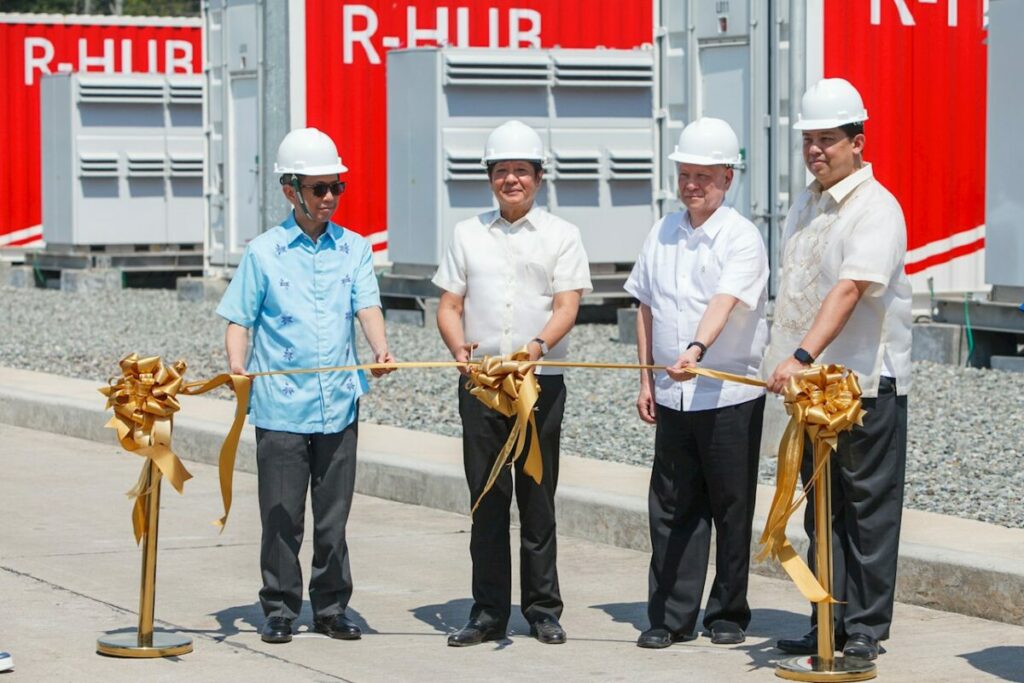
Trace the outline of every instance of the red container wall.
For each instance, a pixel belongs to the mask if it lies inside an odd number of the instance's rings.
[[[493,47],[634,48],[653,41],[653,0],[369,0],[349,3],[339,0],[306,0],[307,125],[322,129],[334,138],[347,167],[350,193],[344,198],[335,219],[363,235],[371,236],[377,250],[384,248],[387,212],[385,51],[400,47],[438,45],[438,28],[448,44],[464,47]]]
[[[0,245],[18,247],[42,240],[41,219],[41,159],[39,81],[43,74],[62,72],[178,72],[199,72],[202,65],[201,30],[198,25],[110,25],[93,23],[94,18],[69,17],[62,23],[34,23],[30,16],[23,21],[0,20],[0,53],[6,57],[0,67],[0,91],[3,95],[4,125],[0,126]]]
[[[861,91],[868,113],[866,159],[873,163],[875,176],[899,199],[908,221],[907,271],[910,275],[984,248],[982,227],[985,221],[985,141],[987,53],[982,0],[941,0],[927,3],[908,0],[825,0],[824,74],[828,77],[845,77]]]

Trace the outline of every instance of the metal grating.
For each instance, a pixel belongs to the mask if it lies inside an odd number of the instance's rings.
[[[518,55],[500,56],[484,54],[445,54],[444,81],[446,85],[485,86],[547,86],[551,79],[551,64],[545,55]]]
[[[573,150],[571,151],[555,151],[554,156],[555,178],[561,180],[600,180],[600,152],[595,150]]]
[[[118,155],[115,153],[83,153],[79,153],[79,176],[87,178],[114,177],[118,177]]]
[[[652,87],[654,82],[654,64],[650,55],[639,53],[634,57],[607,59],[596,57],[554,56],[554,84],[560,86],[591,87]]]
[[[164,100],[164,87],[163,82],[144,82],[125,80],[80,78],[78,88],[78,101],[85,103],[143,103],[162,104]]]
[[[448,150],[446,154],[445,177],[449,180],[467,180],[478,181],[487,179],[486,168],[481,164],[480,151],[460,150]]]
[[[654,161],[652,152],[648,150],[627,150],[613,151],[609,150],[609,162],[610,178],[620,180],[646,180],[652,178],[654,174]]]
[[[171,177],[192,177],[201,178],[203,175],[203,159],[202,155],[194,154],[170,154],[170,173]]]
[[[147,154],[129,153],[127,156],[127,171],[126,175],[129,177],[162,177],[165,172],[165,157],[160,154]]]
[[[169,84],[169,99],[171,103],[184,104],[196,104],[201,105],[203,100],[203,87],[201,83],[183,83],[170,81]]]

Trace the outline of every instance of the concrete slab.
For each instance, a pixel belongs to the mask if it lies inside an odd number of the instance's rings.
[[[639,630],[645,628],[647,553],[561,536],[559,570],[566,607],[562,620],[571,640],[561,647],[543,646],[528,637],[526,623],[516,614],[507,640],[468,649],[446,648],[445,635],[464,623],[469,607],[468,517],[357,495],[348,529],[355,588],[350,613],[363,625],[364,639],[354,642],[333,641],[309,632],[308,602],[298,624],[300,633],[290,645],[266,645],[257,636],[262,617],[257,601],[259,524],[253,474],[237,474],[233,513],[222,535],[209,522],[220,515],[216,468],[190,462],[193,475],[181,497],[165,487],[162,502],[156,615],[160,629],[187,634],[195,640],[194,653],[164,660],[119,660],[94,654],[96,637],[133,628],[137,619],[139,552],[131,535],[130,504],[122,494],[134,482],[142,460],[108,445],[0,424],[0,516],[5,522],[0,528],[0,589],[5,605],[0,648],[14,654],[17,680],[132,681],[456,681],[554,679],[561,681],[770,681],[780,654],[771,646],[777,637],[803,633],[808,619],[796,588],[784,581],[752,576],[750,597],[754,615],[746,643],[733,647],[712,646],[704,637],[657,652],[634,647]],[[893,636],[878,663],[881,681],[1021,680],[1019,664],[1024,654],[1024,628],[897,604]],[[308,543],[302,559],[308,568]]]
[[[96,291],[106,291],[123,289],[123,272],[117,268],[104,269],[62,270],[60,274],[60,290],[65,291],[85,293]]]
[[[963,340],[964,335],[961,326],[947,323],[920,323],[912,326],[912,360],[916,361],[923,360],[945,364],[961,365],[965,362],[966,346]]]
[[[1024,356],[999,356],[995,355],[991,357],[991,369],[1011,372],[1024,373]]]
[[[619,308],[617,311],[618,341],[621,343],[631,344],[635,345],[637,341],[636,328],[636,321],[638,313],[638,308]]]
[[[3,280],[7,286],[22,289],[32,289],[36,287],[34,271],[31,266],[14,266],[5,263],[2,270]]]
[[[1024,626],[1024,529],[1013,529],[914,510],[904,510],[897,600]],[[360,428],[360,463],[356,490],[365,494],[463,514],[468,513],[470,501],[465,486],[459,439],[363,422]],[[646,468],[563,455],[559,465],[559,524],[560,534],[648,552],[647,488],[649,472]],[[95,383],[0,367],[0,422],[113,444],[113,432],[102,428],[108,417]],[[185,397],[175,423],[174,446],[182,458],[214,464],[234,410],[231,402],[201,397]],[[255,443],[251,428],[244,430],[236,466],[240,472],[255,472]],[[774,490],[760,485],[755,514],[755,540],[763,527]],[[788,535],[799,550],[806,546],[798,512],[791,521]],[[772,562],[754,563],[753,572],[769,576],[781,576],[781,570]]]

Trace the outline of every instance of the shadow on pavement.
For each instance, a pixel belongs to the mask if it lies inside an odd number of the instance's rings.
[[[211,614],[217,621],[219,626],[216,632],[220,634],[219,639],[230,637],[244,631],[258,632],[264,621],[264,617],[261,605],[258,601],[250,604],[230,607]],[[297,629],[302,626],[306,626],[308,630],[312,632],[312,609],[308,600],[303,602],[300,615],[293,624],[293,628]],[[345,610],[349,618],[357,624],[364,634],[377,634],[378,632],[370,626],[358,611],[350,606]],[[210,633],[209,631],[189,630],[188,632],[197,632]]]
[[[409,610],[416,619],[430,626],[440,633],[449,634],[461,629],[469,619],[470,611],[473,605],[473,600],[468,598],[461,598],[442,603],[425,605]],[[511,605],[512,614],[508,626],[508,635],[519,635],[529,633],[529,626],[519,611],[517,605]],[[503,649],[513,642],[509,638],[497,642],[497,649]]]
[[[970,665],[979,670],[998,677],[1003,680],[1013,683],[1024,683],[1024,670],[1020,667],[1024,659],[1024,647],[1018,646],[996,646],[974,652],[957,655],[959,657],[965,659]]]
[[[592,609],[598,609],[604,611],[616,623],[625,623],[630,624],[633,628],[639,632],[647,629],[648,623],[646,602],[627,602],[625,603],[610,603],[594,605],[589,606]]]

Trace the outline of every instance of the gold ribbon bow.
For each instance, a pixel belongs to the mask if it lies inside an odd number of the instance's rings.
[[[785,406],[790,419],[779,446],[776,490],[761,539],[762,548],[758,560],[771,556],[777,559],[809,602],[836,602],[797,553],[786,537],[786,523],[814,485],[827,485],[820,481],[824,464],[837,447],[839,434],[861,424],[866,413],[861,406],[861,391],[856,374],[839,365],[818,365],[791,376],[784,393]],[[809,483],[802,495],[794,502],[795,489],[800,471],[805,435],[810,439],[814,450],[816,467]]]
[[[513,464],[522,454],[529,438],[529,449],[522,470],[538,484],[542,482],[543,464],[537,433],[534,408],[539,398],[540,388],[527,349],[523,348],[507,356],[493,357],[487,356],[477,365],[471,365],[469,369],[469,392],[487,406],[507,417],[515,417],[515,421],[505,444],[497,456],[484,487],[471,509],[472,515],[486,494],[490,490],[504,466]]]
[[[106,407],[115,411],[105,426],[116,429],[121,447],[146,459],[138,481],[127,495],[134,500],[132,515],[134,533],[138,544],[148,526],[148,500],[152,487],[149,475],[149,465],[152,461],[180,494],[185,482],[192,477],[171,447],[173,416],[181,407],[177,395],[198,395],[230,382],[237,398],[235,419],[220,452],[220,480],[225,515],[215,523],[223,528],[230,510],[232,478],[237,446],[248,405],[250,377],[224,374],[206,382],[184,383],[182,378],[187,366],[182,360],[166,366],[157,356],[141,358],[133,353],[120,360],[122,375],[98,390],[107,397]]]

